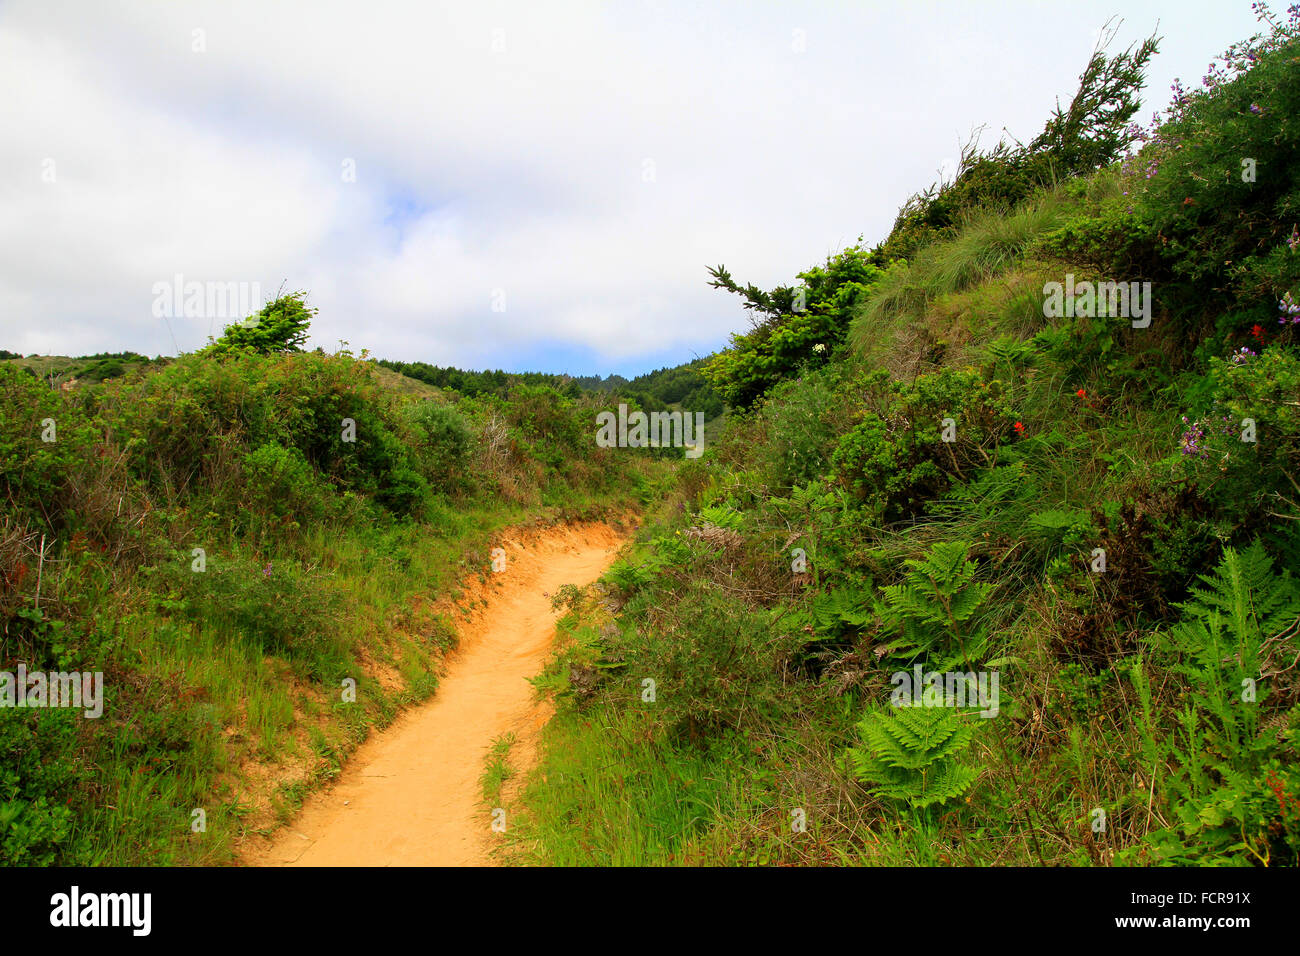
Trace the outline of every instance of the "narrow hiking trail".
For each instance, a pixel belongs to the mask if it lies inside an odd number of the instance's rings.
[[[613,560],[624,538],[608,525],[591,523],[505,537],[497,543],[507,554],[506,570],[491,575],[486,584],[468,583],[463,599],[486,599],[459,623],[460,644],[448,659],[435,697],[403,714],[387,729],[372,735],[356,751],[333,786],[308,798],[299,814],[270,838],[246,846],[242,862],[252,865],[347,866],[424,865],[492,865],[489,852],[495,841],[479,783],[492,740],[512,730],[518,737],[509,757],[510,765],[523,770],[531,763],[536,735],[549,716],[549,708],[536,702],[528,679],[539,674],[548,659],[559,613],[552,610],[550,596],[564,584],[585,585],[597,579]]]

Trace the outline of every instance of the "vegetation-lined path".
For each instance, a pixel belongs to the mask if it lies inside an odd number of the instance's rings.
[[[543,706],[534,701],[529,679],[542,671],[551,648],[557,614],[548,597],[564,584],[586,585],[597,578],[613,560],[623,539],[607,525],[595,524],[548,530],[530,543],[505,542],[508,566],[480,591],[485,601],[460,628],[461,642],[432,701],[413,710],[360,747],[335,786],[308,799],[301,813],[269,843],[246,850],[245,861],[257,865],[487,865],[491,843],[490,820],[481,802],[480,778],[492,740],[509,731],[517,735],[515,762],[531,753],[533,736],[547,718]]]

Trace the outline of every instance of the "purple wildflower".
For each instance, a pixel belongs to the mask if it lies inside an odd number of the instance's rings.
[[[1296,303],[1292,297],[1289,290],[1279,302],[1279,308],[1283,314],[1279,319],[1279,324],[1285,324],[1289,322],[1292,324],[1300,324],[1300,303]]]
[[[1204,433],[1199,421],[1189,424],[1188,428],[1182,435],[1180,439],[1180,452],[1185,456],[1203,458],[1208,456],[1208,452],[1201,444],[1204,438]],[[1187,422],[1185,415],[1182,421]]]

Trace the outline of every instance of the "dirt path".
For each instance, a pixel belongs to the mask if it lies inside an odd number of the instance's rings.
[[[469,596],[485,598],[488,605],[475,607],[471,620],[461,622],[459,648],[450,658],[435,698],[400,717],[391,727],[362,743],[331,789],[310,796],[298,816],[272,838],[245,849],[244,862],[254,865],[351,866],[416,865],[491,865],[489,851],[493,842],[489,815],[481,803],[480,778],[492,740],[511,730],[517,737],[510,764],[531,759],[535,735],[550,714],[534,701],[530,678],[542,671],[551,649],[556,618],[548,596],[565,584],[585,585],[598,577],[612,561],[623,539],[607,525],[589,524],[544,531],[530,542],[506,539],[497,543],[508,553],[506,570],[493,575],[483,589],[467,588]]]

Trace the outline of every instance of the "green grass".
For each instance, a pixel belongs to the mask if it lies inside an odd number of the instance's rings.
[[[516,742],[516,735],[511,731],[494,739],[485,764],[485,769],[480,779],[483,801],[490,806],[494,806],[500,801],[502,788],[505,782],[514,777],[515,773],[509,762],[510,751]]]

